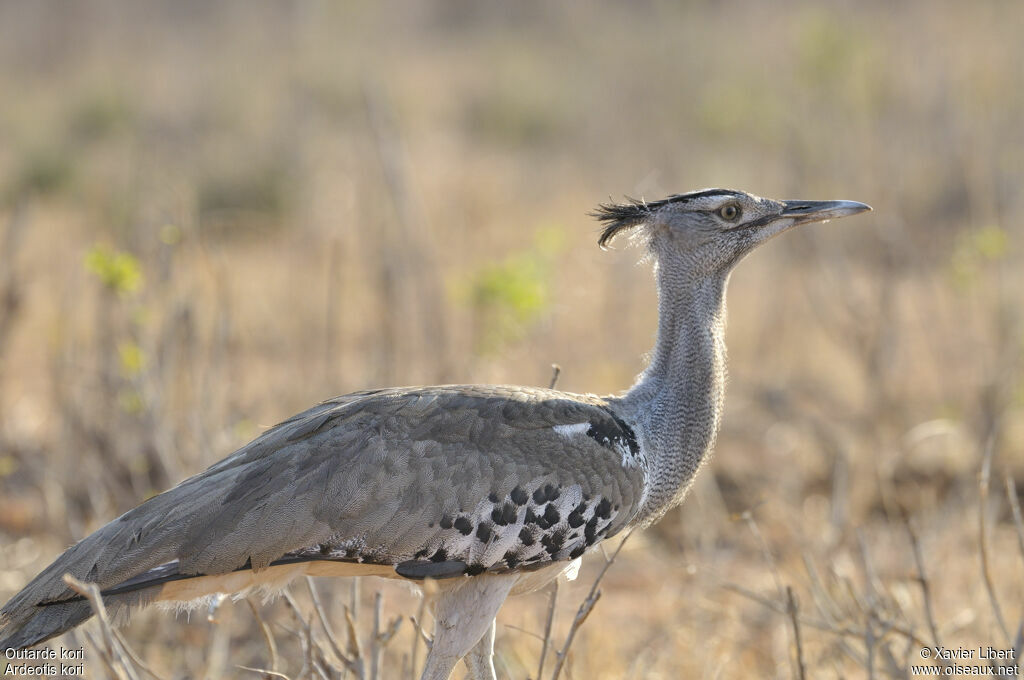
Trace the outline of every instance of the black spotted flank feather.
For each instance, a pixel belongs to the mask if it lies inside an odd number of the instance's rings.
[[[598,242],[603,249],[621,232],[645,224],[656,211],[667,205],[689,201],[698,198],[723,195],[736,195],[738,192],[722,189],[706,189],[700,191],[673,195],[661,200],[650,202],[644,200],[626,197],[627,202],[620,204],[613,203],[601,204],[590,215],[605,225]]]

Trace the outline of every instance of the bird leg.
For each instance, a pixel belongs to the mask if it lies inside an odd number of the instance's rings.
[[[467,662],[471,669],[473,680],[496,680],[491,659],[493,647],[493,628],[495,616],[518,578],[518,574],[482,574],[468,578],[455,578],[436,582],[438,588],[433,605],[435,622],[434,635],[421,680],[447,680],[458,661],[474,650],[474,658]]]
[[[464,658],[463,660],[469,671],[468,680],[496,680],[496,673],[493,662],[493,654],[496,626],[496,620],[492,620],[491,624],[477,643]]]

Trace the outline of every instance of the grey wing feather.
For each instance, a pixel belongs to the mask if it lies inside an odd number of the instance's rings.
[[[463,561],[447,561],[435,562],[420,560],[411,560],[395,565],[397,574],[406,578],[420,580],[430,578],[448,578],[464,574],[467,566]]]
[[[621,530],[639,509],[644,486],[643,465],[626,463],[639,452],[632,432],[603,399],[548,390],[493,386],[453,386],[360,392],[324,402],[280,424],[219,463],[133,509],[70,548],[0,610],[0,633],[27,622],[37,604],[73,597],[60,577],[66,572],[109,589],[174,561],[178,575],[211,575],[248,567],[261,569],[280,559],[345,559],[403,566],[398,574],[450,575],[459,564],[464,574],[504,570],[574,558],[589,546]]]

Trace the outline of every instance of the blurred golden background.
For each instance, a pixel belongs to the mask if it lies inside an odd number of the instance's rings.
[[[730,387],[718,450],[685,504],[652,530],[632,538],[601,585],[604,595],[574,641],[562,678],[772,678],[811,677],[908,677],[922,645],[1013,647],[1024,613],[1024,534],[1012,506],[1024,485],[1024,40],[1024,4],[1009,2],[515,2],[110,2],[0,1],[0,600],[6,600],[65,547],[149,496],[218,460],[274,423],[324,398],[366,387],[444,382],[500,382],[546,385],[557,362],[562,390],[604,393],[628,388],[653,340],[656,318],[653,280],[635,250],[599,251],[589,210],[602,201],[722,186],[778,198],[849,199],[871,203],[872,214],[787,235],[754,254],[735,272],[730,291]],[[242,602],[225,602],[212,618],[145,611],[123,633],[140,660],[162,678],[260,677],[239,667],[270,668],[270,654],[253,612]],[[549,595],[541,593],[510,601],[499,618],[497,663],[501,677],[535,678]],[[280,600],[257,609],[278,643],[278,672],[308,678],[300,624]],[[364,581],[357,623],[367,633],[379,590],[385,618],[415,613],[416,600],[399,585]],[[599,553],[559,596],[552,638],[559,646],[602,561]],[[416,637],[407,619],[385,651],[382,678],[408,677]],[[320,581],[319,594],[340,631],[350,585]],[[89,677],[109,675],[87,647]],[[63,645],[87,643],[93,622]],[[792,587],[798,611],[787,615],[786,585]],[[301,583],[293,588],[300,609],[309,599]]]

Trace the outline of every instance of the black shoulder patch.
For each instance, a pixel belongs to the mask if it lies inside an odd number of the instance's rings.
[[[624,445],[628,448],[633,456],[638,455],[640,450],[634,431],[626,422],[608,409],[604,409],[610,418],[598,420],[592,420],[586,434],[605,447],[611,447],[617,444]]]

